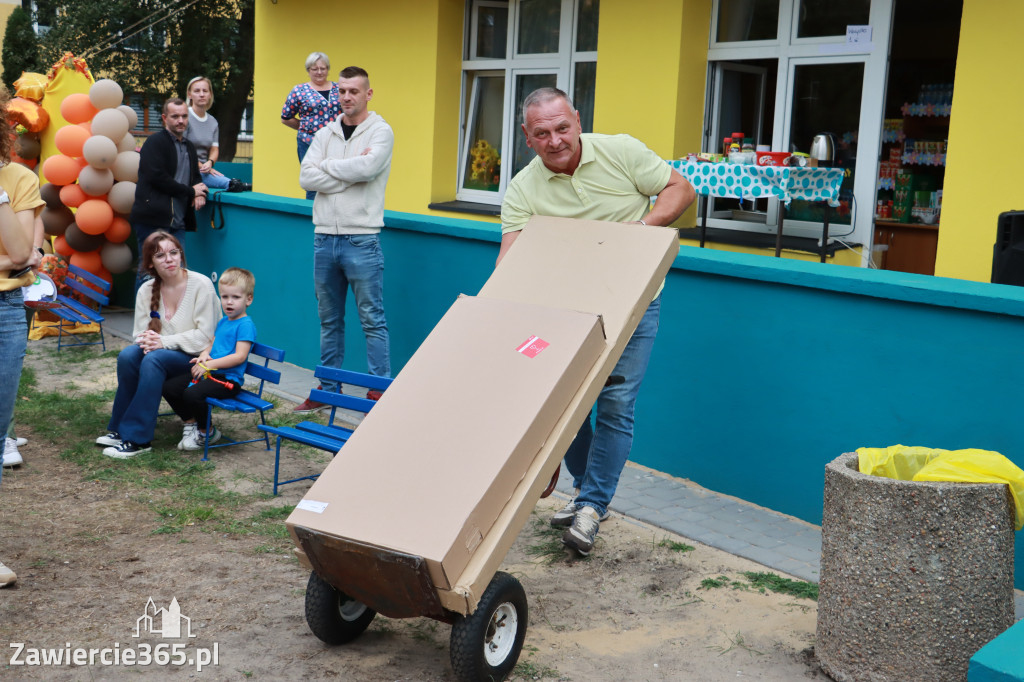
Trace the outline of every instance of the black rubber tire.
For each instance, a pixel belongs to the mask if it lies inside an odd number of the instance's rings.
[[[376,615],[375,611],[341,592],[322,579],[315,572],[311,572],[305,596],[305,613],[307,624],[314,635],[327,644],[335,645],[350,642],[364,632]]]
[[[528,623],[528,607],[525,591],[517,579],[505,572],[497,572],[487,587],[475,611],[467,616],[459,616],[453,626],[450,641],[450,659],[457,680],[461,682],[497,681],[506,679],[515,666],[521,652]]]

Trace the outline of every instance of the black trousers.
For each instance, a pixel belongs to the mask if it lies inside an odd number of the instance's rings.
[[[219,399],[229,398],[238,394],[242,387],[232,381],[233,388],[229,389],[221,384],[206,378],[200,380],[193,385],[191,373],[186,373],[165,380],[162,390],[162,395],[175,413],[184,421],[196,420],[201,428],[205,431],[207,419],[207,409],[206,398],[211,397]],[[222,374],[213,373],[210,375],[224,382],[225,378]]]

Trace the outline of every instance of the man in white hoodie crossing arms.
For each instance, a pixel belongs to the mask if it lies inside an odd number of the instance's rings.
[[[341,368],[344,360],[344,320],[347,289],[351,286],[366,339],[368,373],[390,377],[389,335],[383,306],[383,256],[378,235],[382,227],[386,183],[389,175],[394,141],[393,131],[380,115],[366,108],[373,95],[367,71],[351,65],[340,72],[338,83],[342,115],[318,131],[301,165],[300,184],[304,190],[317,192],[313,203],[314,241],[314,280],[320,324],[321,364]],[[296,408],[295,412],[311,412],[323,408],[323,404],[307,400]],[[340,388],[324,384],[326,391]]]

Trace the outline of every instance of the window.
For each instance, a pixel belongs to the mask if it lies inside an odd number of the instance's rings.
[[[596,70],[599,0],[467,0],[463,74],[463,98],[457,199],[498,205],[510,179],[532,159],[533,153],[526,145],[521,129],[521,103],[530,92],[539,87],[553,86],[569,92],[579,113],[584,132],[592,131]]]
[[[836,146],[836,164],[846,170],[837,209],[830,212],[830,236],[864,244],[870,243],[874,201],[875,153],[880,141],[882,110],[888,39],[893,0],[851,0],[841,3],[824,0],[714,0],[708,58],[709,64],[704,149],[721,151],[723,139],[740,130],[757,145],[767,145],[771,150],[808,152],[815,134],[832,133]],[[778,202],[773,199],[743,200],[714,198],[708,206],[709,227],[773,233],[777,230]],[[785,234],[820,239],[823,206],[793,200],[785,213]],[[874,42],[855,44],[846,43],[847,26],[871,25]],[[872,151],[858,154],[858,148]]]

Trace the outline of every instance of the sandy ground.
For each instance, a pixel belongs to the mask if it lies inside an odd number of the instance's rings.
[[[101,480],[83,480],[81,467],[58,456],[64,447],[58,418],[45,434],[23,427],[25,466],[5,472],[0,493],[0,558],[20,575],[16,586],[0,591],[0,637],[5,648],[0,677],[15,680],[119,680],[143,675],[216,680],[454,680],[449,661],[449,626],[429,619],[392,620],[378,616],[363,636],[346,646],[329,647],[313,636],[305,623],[303,601],[308,574],[292,556],[288,539],[213,531],[202,522],[172,534],[155,532],[163,525],[144,488]],[[564,501],[555,497],[541,501],[501,568],[520,579],[529,598],[530,620],[522,656],[512,679],[589,680],[827,680],[812,657],[816,602],[752,589],[701,589],[702,581],[724,575],[743,584],[742,572],[767,570],[757,564],[616,515],[602,525],[598,546],[589,560],[579,560],[560,550],[551,561],[530,548],[542,544],[547,515]],[[287,486],[279,498],[268,497],[274,457],[258,445],[226,448],[213,455],[220,486],[246,494],[247,503],[233,512],[242,523],[261,509],[296,504],[309,486],[304,483]],[[103,666],[98,656],[93,665],[16,665],[11,642],[25,645],[18,660],[32,662],[31,649],[130,649],[137,653],[177,643],[185,661],[216,652],[217,660],[197,672],[194,665]],[[115,386],[113,357],[69,365],[55,360],[50,341],[32,342],[27,364],[36,370],[39,389],[81,394]],[[194,636],[174,639],[136,630],[150,598],[158,610],[176,601]],[[308,452],[289,457],[290,470],[321,470],[328,457]],[[157,445],[173,447],[180,431],[172,418],[161,419]],[[675,551],[672,542],[693,544],[693,551]],[[226,426],[252,430],[245,421]]]

